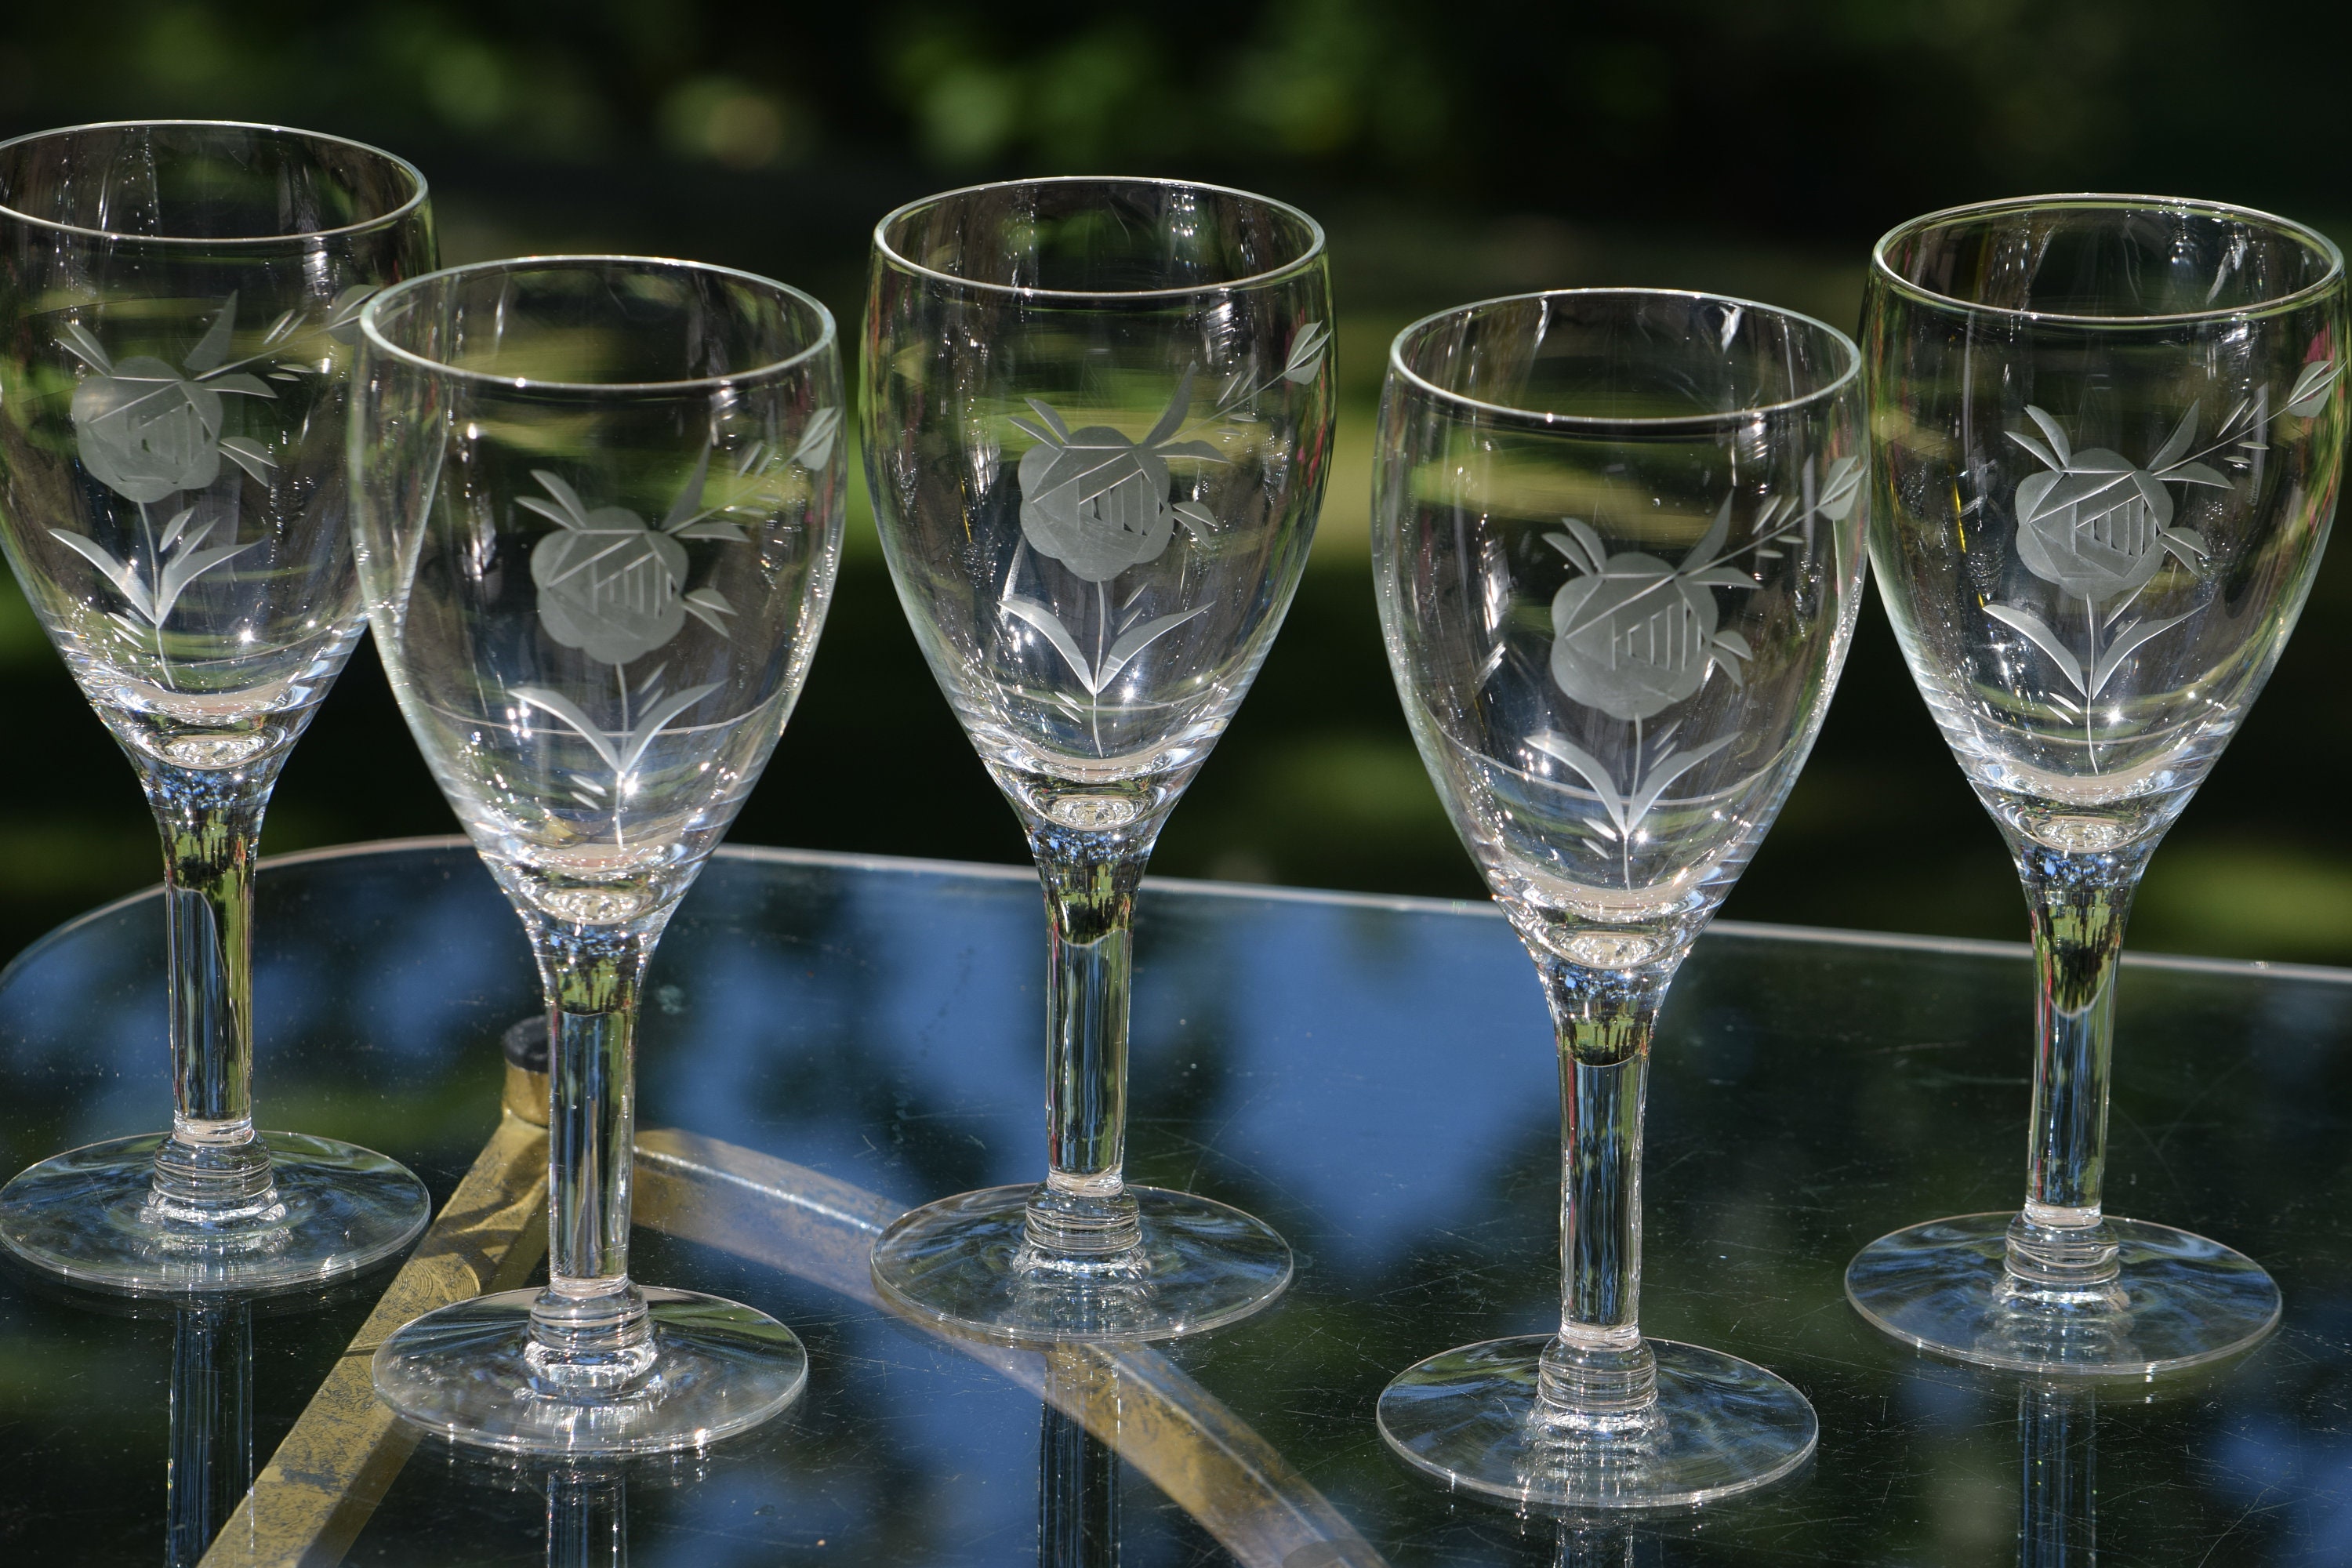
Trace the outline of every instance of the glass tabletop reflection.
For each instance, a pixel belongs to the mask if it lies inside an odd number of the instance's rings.
[[[1557,1074],[1539,990],[1514,936],[1488,907],[1169,882],[1149,883],[1139,918],[1129,1175],[1221,1199],[1271,1221],[1297,1250],[1297,1279],[1269,1310],[1207,1336],[1150,1348],[1046,1355],[942,1340],[876,1303],[862,1249],[906,1205],[1036,1171],[1044,915],[1030,871],[731,847],[712,861],[655,959],[640,1046],[637,1267],[646,1278],[735,1298],[791,1323],[810,1348],[810,1391],[772,1426],[689,1457],[591,1467],[499,1460],[383,1429],[336,1378],[428,1257],[321,1293],[198,1307],[66,1295],[15,1268],[0,1271],[0,1557],[55,1563],[1169,1563],[1237,1561],[1256,1568],[1529,1563],[2326,1563],[2352,1559],[2352,1244],[2346,1229],[2352,972],[2139,958],[2122,981],[2110,1188],[2115,1206],[2225,1240],[2268,1266],[2286,1294],[2282,1328],[2242,1359],[2179,1379],[2065,1387],[1936,1363],[1877,1336],[1843,1300],[1841,1273],[1856,1247],[1903,1224],[2016,1202],[2032,1027],[2024,948],[1723,924],[1703,937],[1666,1005],[1649,1104],[1644,1329],[1743,1355],[1789,1377],[1819,1409],[1820,1452],[1790,1483],[1696,1512],[1624,1519],[1527,1516],[1436,1487],[1388,1453],[1371,1416],[1397,1370],[1451,1344],[1550,1328],[1557,1315]],[[407,1163],[433,1189],[446,1257],[530,1282],[528,1194],[483,1202],[490,1174],[528,1175],[531,1131],[501,1110],[506,1031],[539,1008],[520,929],[467,847],[436,839],[287,858],[263,869],[256,961],[263,1124],[356,1141]],[[161,907],[149,893],[61,927],[0,975],[0,1165],[142,1128],[165,1084]]]

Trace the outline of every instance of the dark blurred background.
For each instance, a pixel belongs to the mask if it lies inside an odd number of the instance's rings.
[[[109,0],[0,8],[0,134],[101,118],[205,116],[277,120],[377,142],[416,161],[433,182],[446,261],[559,248],[646,251],[724,261],[800,283],[856,321],[869,226],[885,209],[932,189],[1019,173],[1173,173],[1245,185],[1299,203],[1327,223],[1338,295],[1341,433],[1313,565],[1259,684],[1171,826],[1154,866],[1163,873],[1467,896],[1480,892],[1404,732],[1378,641],[1366,549],[1372,416],[1386,341],[1405,322],[1448,303],[1530,288],[1607,283],[1704,287],[1796,307],[1851,328],[1871,238],[1916,211],[2031,190],[2119,189],[2209,196],[2268,207],[2352,235],[2340,86],[2352,9],[2330,0],[1664,0],[1640,5],[1484,0],[1272,0],[1174,6],[796,4],[740,0]],[[1748,919],[1990,936],[2021,935],[2023,912],[2005,856],[1927,721],[1873,604],[1811,765],[1726,912]],[[2132,930],[2137,947],[2352,963],[2352,826],[2331,809],[2348,759],[2339,669],[2352,652],[2352,560],[2338,552],[2262,704],[2153,865]],[[999,860],[1025,859],[1013,823],[951,721],[897,610],[859,485],[840,587],[800,710],[733,836],[741,841]],[[16,595],[0,582],[0,692],[15,738],[0,776],[0,955],[79,909],[155,879],[157,848],[131,777]],[[268,820],[268,850],[455,828],[363,647],[289,768]]]

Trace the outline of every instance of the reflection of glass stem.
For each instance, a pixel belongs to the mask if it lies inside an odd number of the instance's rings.
[[[2021,1479],[2021,1505],[2018,1568],[2084,1568],[2098,1560],[2095,1483],[2096,1389],[2071,1388],[2053,1383],[2027,1383],[2020,1388],[2017,1423]]]
[[[625,1479],[620,1474],[562,1469],[550,1476],[547,1493],[545,1563],[548,1568],[625,1568],[628,1559]]]
[[[1587,1519],[1562,1519],[1556,1522],[1554,1568],[1636,1568],[1636,1532],[1631,1527]]]
[[[1119,1456],[1048,1399],[1041,1407],[1038,1499],[1038,1568],[1117,1568],[1120,1557]]]
[[[252,1310],[249,1302],[226,1306],[184,1309],[176,1315],[170,1385],[166,1563],[169,1568],[194,1568],[252,1482],[254,1474],[252,1405],[253,1368]]]

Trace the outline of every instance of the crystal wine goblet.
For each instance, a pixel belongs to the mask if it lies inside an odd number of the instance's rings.
[[[2135,196],[2072,195],[1998,202],[1931,215],[1897,227],[1875,246],[1864,304],[1876,504],[1870,542],[1881,592],[1915,680],[1964,772],[2012,852],[2027,896],[2039,981],[2037,1044],[2024,1210],[1932,1221],[1874,1241],[1848,1268],[1848,1297],[1871,1322],[1916,1346],[1969,1362],[2050,1374],[2149,1373],[2223,1356],[2265,1333],[2281,1310],[2276,1286],[2251,1259],[2201,1237],[2102,1212],[2115,977],[2130,900],[2153,850],[2222,750],[2274,665],[2305,596],[2336,504],[2346,426],[2339,389],[2347,321],[2343,265],[2334,245],[2300,225],[2216,204]]]
[[[31,1166],[0,1190],[0,1241],[34,1266],[89,1286],[129,1291],[267,1291],[329,1280],[398,1251],[424,1227],[429,1200],[414,1175],[383,1155],[323,1138],[256,1130],[252,1090],[251,865],[271,788],[363,626],[348,540],[342,425],[357,310],[373,289],[435,265],[425,182],[411,165],[373,148],[306,132],[220,122],[86,125],[0,143],[0,542],[47,634],[135,768],[163,837],[169,962],[168,1025],[175,1104],[173,1131],[79,1147]]]
[[[1377,1407],[1381,1434],[1405,1459],[1458,1487],[1544,1505],[1605,1508],[1696,1503],[1761,1485],[1800,1466],[1816,1441],[1812,1408],[1789,1384],[1748,1362],[1640,1333],[1642,1120],[1651,1036],[1672,976],[1780,808],[1815,736],[1850,640],[1864,572],[1859,357],[1852,342],[1824,324],[1767,306],[1689,292],[1612,289],[1549,292],[1464,306],[1408,327],[1391,348],[1375,473],[1373,559],[1389,660],[1416,743],[1459,834],[1539,970],[1562,1063],[1562,1299],[1559,1332],[1466,1345],[1423,1361],[1390,1384]]]
[[[457,268],[386,290],[362,313],[360,382],[350,426],[359,574],[380,650],[404,716],[444,793],[526,927],[546,989],[551,1044],[549,1286],[486,1296],[425,1314],[389,1337],[373,1363],[377,1393],[405,1417],[466,1443],[532,1453],[648,1452],[696,1446],[767,1419],[799,1394],[806,1358],[791,1331],[761,1313],[713,1297],[635,1285],[627,1275],[634,1130],[634,1031],[643,975],[666,923],[760,775],[798,695],[833,587],[843,528],[840,386],[832,317],[805,294],[754,276],[693,263],[623,258],[543,258]]]
[[[1332,422],[1328,278],[1320,228],[1295,208],[1237,191],[1164,180],[1077,178],[1014,182],[950,193],[899,208],[877,225],[864,361],[867,466],[885,552],[910,624],[949,701],[1024,828],[1043,881],[1048,920],[1046,1181],[949,1197],[908,1213],[877,1241],[874,1279],[887,1300],[929,1321],[1014,1342],[1169,1337],[1227,1322],[1270,1301],[1292,1271],[1287,1245],[1259,1220],[1216,1202],[1124,1181],[1132,902],[1156,836],[1255,679],[1303,570],[1328,466]]]

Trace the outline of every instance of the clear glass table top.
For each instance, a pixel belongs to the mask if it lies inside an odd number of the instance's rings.
[[[1547,1330],[1558,1312],[1556,1061],[1532,965],[1488,908],[1164,882],[1149,885],[1139,916],[1129,1175],[1231,1202],[1274,1223],[1297,1252],[1297,1283],[1263,1315],[1195,1341],[1051,1356],[943,1341],[879,1309],[863,1263],[873,1233],[908,1204],[1042,1171],[1043,910],[1027,870],[730,849],[711,863],[659,950],[641,1037],[635,1277],[740,1299],[793,1324],[810,1347],[810,1392],[772,1426],[685,1459],[571,1468],[488,1459],[394,1427],[364,1394],[370,1337],[420,1296],[529,1282],[544,1143],[501,1107],[504,1032],[538,1008],[520,927],[465,846],[424,840],[274,861],[260,876],[257,980],[263,1124],[355,1140],[410,1163],[446,1211],[416,1259],[331,1293],[196,1310],[65,1295],[14,1268],[0,1272],[0,1562],[72,1563],[1056,1564],[1833,1563],[2327,1563],[2352,1560],[2352,973],[2176,960],[2126,961],[2108,1184],[2112,1210],[2212,1235],[2263,1261],[2286,1293],[2283,1327],[2244,1359],[2181,1380],[2063,1388],[1934,1363],[1877,1336],[1842,1300],[1842,1269],[1864,1242],[1917,1219],[2012,1206],[2021,1194],[2032,993],[2024,949],[1723,924],[1702,939],[1665,1009],[1649,1103],[1643,1328],[1754,1359],[1794,1381],[1820,1411],[1820,1452],[1790,1485],[1696,1512],[1622,1520],[1526,1516],[1434,1486],[1389,1454],[1372,1424],[1380,1389],[1415,1359],[1467,1341]],[[0,1166],[161,1125],[167,1113],[161,905],[151,893],[62,927],[0,975]]]

